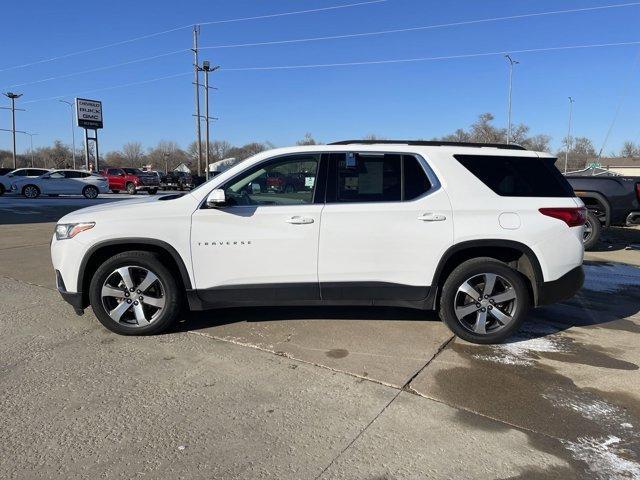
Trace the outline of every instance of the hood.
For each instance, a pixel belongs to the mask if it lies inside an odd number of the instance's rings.
[[[95,221],[99,219],[109,219],[112,217],[119,217],[126,214],[130,214],[133,209],[137,210],[136,214],[142,214],[138,211],[141,209],[153,208],[160,200],[163,196],[149,196],[133,199],[111,201],[80,209],[72,212],[62,217],[57,223],[70,223],[88,221]]]

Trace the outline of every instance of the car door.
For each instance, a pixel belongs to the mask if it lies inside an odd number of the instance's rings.
[[[113,169],[109,169],[107,173],[109,181],[109,188],[113,190],[124,190],[124,182],[125,174],[123,170],[115,168]]]
[[[298,154],[269,159],[249,168],[220,186],[226,193],[226,205],[216,208],[201,207],[193,214],[191,235],[193,269],[198,293],[203,300],[220,305],[225,302],[266,304],[319,299],[317,269],[318,243],[322,203],[315,203],[317,198],[324,197],[317,187],[316,178],[322,162],[320,154]],[[296,190],[285,193],[268,187],[264,179],[272,173],[285,173],[307,171],[306,184]]]
[[[65,193],[64,189],[66,180],[64,171],[55,171],[43,176],[37,179],[37,183],[40,189],[42,194],[60,194]]]
[[[322,300],[356,300],[373,301],[395,300],[418,301],[427,297],[438,261],[453,242],[453,220],[449,198],[425,160],[417,155],[377,152],[331,154],[327,184],[327,203],[322,213],[319,249],[319,277]]]

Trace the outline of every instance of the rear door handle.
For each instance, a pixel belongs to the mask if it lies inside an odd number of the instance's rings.
[[[314,219],[312,218],[297,216],[293,216],[286,220],[287,223],[294,224],[309,224],[314,223]]]
[[[418,217],[418,220],[425,221],[433,222],[436,221],[442,221],[446,220],[446,216],[445,215],[430,213],[424,213]]]

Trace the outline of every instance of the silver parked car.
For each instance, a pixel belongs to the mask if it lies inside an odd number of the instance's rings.
[[[12,191],[23,195],[28,198],[36,198],[40,195],[82,195],[87,198],[91,199],[95,198],[101,193],[109,193],[108,180],[101,175],[81,170],[55,170],[35,178],[24,178],[13,182],[11,186]]]

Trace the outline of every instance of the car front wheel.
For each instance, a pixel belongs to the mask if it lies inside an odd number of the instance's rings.
[[[135,195],[136,193],[136,188],[134,184],[132,183],[127,183],[126,185],[126,189],[127,193],[131,195]]]
[[[23,187],[22,192],[23,196],[30,199],[34,199],[38,197],[40,195],[40,191],[38,187],[34,185],[27,185]]]
[[[92,308],[99,321],[110,330],[123,335],[142,335],[159,333],[169,327],[179,316],[181,295],[174,277],[154,253],[142,251],[131,251],[118,254],[108,260],[98,268],[91,281],[89,295]]]
[[[530,296],[523,275],[502,262],[492,258],[484,257],[465,261],[453,270],[444,283],[440,303],[440,317],[449,328],[459,337],[469,342],[483,344],[500,343],[516,332],[522,323],[530,307]]]

